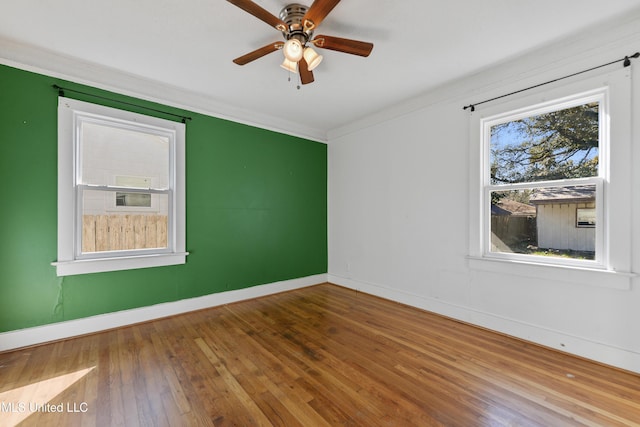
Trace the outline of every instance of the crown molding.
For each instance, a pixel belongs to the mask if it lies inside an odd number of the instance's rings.
[[[62,55],[30,45],[7,39],[0,38],[0,64],[81,84],[128,96],[246,125],[319,142],[327,143],[327,134],[321,129],[303,126],[295,122],[270,115],[260,114],[238,106],[229,105],[210,97],[171,85],[86,61],[78,58]]]
[[[636,12],[615,18],[570,36],[530,51],[523,52],[519,55],[491,65],[472,74],[459,78],[350,123],[327,132],[328,143],[333,143],[348,135],[413,113],[431,106],[447,103],[460,103],[460,114],[464,105],[543,82],[547,76],[558,77],[595,66],[601,63],[618,59],[640,50],[640,8]],[[640,65],[640,60],[635,61]]]

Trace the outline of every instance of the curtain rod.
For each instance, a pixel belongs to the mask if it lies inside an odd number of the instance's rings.
[[[152,108],[137,104],[127,102],[116,99],[93,94],[73,89],[61,87],[61,86],[54,84],[52,87],[57,90],[59,96],[64,96],[64,92],[71,92],[92,97],[95,98],[118,103],[138,108],[146,109],[146,110],[171,116],[176,117],[181,119],[182,123],[186,123],[187,120],[192,120],[192,118],[190,117],[172,113],[170,112]]]
[[[631,65],[631,59],[640,57],[640,52],[637,52],[632,55],[604,64],[581,71],[545,82],[499,96],[462,107],[465,110],[470,109],[471,112],[475,111],[475,107],[479,105],[503,98],[529,90],[536,88],[578,75],[601,68],[620,62],[624,61],[623,66],[627,67]]]

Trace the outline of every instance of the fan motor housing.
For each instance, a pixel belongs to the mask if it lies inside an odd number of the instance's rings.
[[[309,8],[307,6],[300,4],[294,3],[286,6],[280,11],[279,18],[287,24],[289,31],[287,32],[283,32],[283,34],[286,39],[297,38],[303,45],[311,38],[313,31],[304,32],[303,23],[303,19]]]

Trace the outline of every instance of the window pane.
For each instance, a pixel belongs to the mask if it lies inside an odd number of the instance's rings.
[[[82,122],[80,146],[81,154],[81,170],[80,183],[94,185],[114,185],[137,188],[147,188],[151,187],[165,189],[169,187],[169,141],[167,137],[142,132],[89,122]]]
[[[151,207],[151,201],[152,195],[147,193],[134,193],[116,192],[116,206],[131,207]]]
[[[529,189],[491,192],[491,252],[514,253],[590,260],[595,259],[595,238],[596,234],[595,211],[596,185],[581,185],[577,186],[551,187]],[[579,219],[590,222],[589,226],[579,225]]]
[[[497,185],[504,184],[585,177],[598,176],[599,141],[599,104],[595,102],[570,108],[528,117],[491,126],[490,152],[491,184]]]
[[[596,212],[595,208],[578,208],[576,216],[576,227],[595,227],[596,221]]]
[[[168,248],[168,194],[122,193],[113,191],[91,190],[84,190],[82,194],[83,203],[82,224],[82,253],[88,253],[159,248]],[[151,207],[123,206],[118,205],[118,196],[121,194],[149,197]]]

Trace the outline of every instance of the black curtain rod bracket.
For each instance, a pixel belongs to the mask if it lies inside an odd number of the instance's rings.
[[[636,59],[640,57],[640,52],[636,52],[636,53],[630,56],[625,56],[623,65],[625,66],[623,67],[627,67],[631,65],[631,61],[630,60],[631,58]]]
[[[636,53],[614,61],[584,70],[568,75],[535,85],[516,91],[512,92],[476,103],[467,105],[463,107],[463,111],[468,109],[472,112],[474,112],[476,106],[513,95],[549,84],[585,73],[617,63],[622,61],[624,67],[629,67],[631,64],[631,59],[636,59],[640,57],[640,52],[636,52]]]
[[[154,112],[159,113],[181,119],[181,123],[186,123],[187,120],[192,120],[192,118],[190,117],[172,113],[170,112],[157,109],[116,99],[93,94],[73,89],[65,88],[55,84],[51,86],[58,91],[58,96],[63,97],[65,96],[65,92],[71,92],[95,98],[99,99],[113,102],[129,106],[143,109]]]

